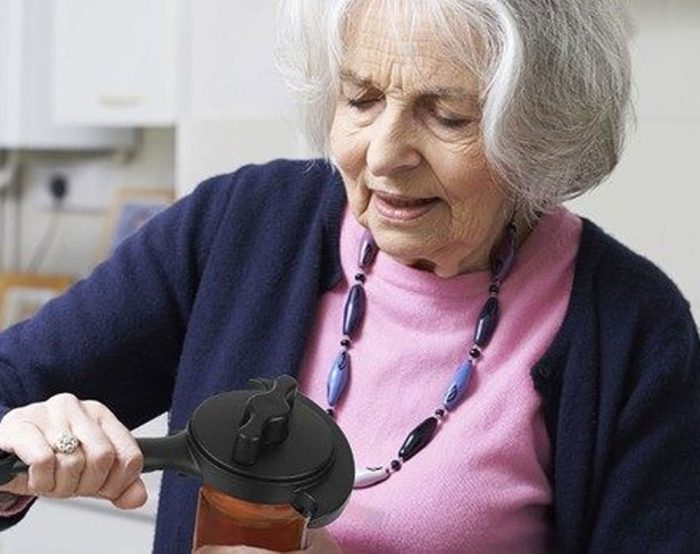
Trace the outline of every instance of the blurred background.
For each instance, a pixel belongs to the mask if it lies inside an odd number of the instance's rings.
[[[26,317],[76,279],[86,275],[124,237],[208,176],[233,170],[242,164],[282,157],[310,157],[294,122],[293,101],[273,67],[275,0],[0,0],[0,328]],[[700,307],[700,269],[696,205],[700,203],[700,76],[696,60],[700,47],[700,3],[696,0],[633,0],[636,30],[633,48],[637,121],[620,166],[608,182],[589,195],[570,203],[570,207],[659,265],[676,282],[691,303],[697,320]],[[151,502],[141,510],[125,514],[103,502],[88,500],[40,500],[22,524],[0,535],[0,554],[72,553],[129,553],[150,551],[159,475],[150,475]],[[166,427],[163,417],[137,431],[143,435],[162,435]]]

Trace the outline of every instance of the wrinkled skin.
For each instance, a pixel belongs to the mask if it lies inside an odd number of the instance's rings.
[[[346,34],[347,49],[342,64],[342,78],[331,135],[332,156],[343,177],[351,211],[360,223],[371,230],[380,248],[404,264],[430,270],[442,277],[486,269],[491,249],[500,239],[512,211],[512,206],[494,178],[486,162],[480,131],[479,92],[475,78],[462,67],[449,61],[431,29],[418,27],[411,42],[418,55],[409,56],[407,32],[396,35],[386,32],[386,24],[374,2],[369,2],[353,16],[353,32]],[[377,193],[388,193],[411,199],[434,199],[434,205],[427,214],[414,220],[396,222],[383,216],[377,208],[379,201]]]

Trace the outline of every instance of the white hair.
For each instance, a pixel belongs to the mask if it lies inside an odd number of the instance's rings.
[[[624,0],[372,0],[385,10],[388,33],[399,14],[412,30],[418,21],[430,23],[447,55],[477,77],[482,114],[480,128],[487,161],[497,177],[528,214],[545,211],[598,185],[615,168],[622,150],[630,106],[629,18]],[[339,85],[339,76],[344,50],[344,30],[351,21],[352,9],[368,0],[281,0],[276,59],[285,79],[300,96],[302,121],[309,142],[323,156],[330,160],[329,139]]]

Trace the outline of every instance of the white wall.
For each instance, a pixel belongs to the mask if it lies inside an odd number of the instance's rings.
[[[637,33],[634,41],[633,58],[636,87],[637,128],[630,133],[628,145],[619,167],[610,179],[597,190],[570,204],[576,211],[592,219],[620,240],[657,263],[674,279],[691,303],[697,322],[700,314],[700,233],[696,225],[700,200],[700,71],[696,58],[700,52],[700,3],[696,0],[634,0],[634,11],[637,21]]]
[[[138,148],[131,158],[122,160],[118,157],[87,155],[80,153],[25,153],[21,180],[22,184],[20,209],[21,231],[20,236],[21,268],[26,269],[50,221],[51,213],[41,201],[46,185],[44,168],[65,168],[69,174],[72,168],[89,167],[89,176],[94,176],[90,201],[94,205],[101,201],[104,206],[109,205],[111,195],[116,188],[155,188],[174,189],[175,180],[174,173],[175,137],[173,128],[147,129],[142,133]],[[59,273],[80,276],[86,275],[97,261],[99,243],[107,217],[106,210],[87,209],[83,210],[68,210],[60,212],[56,235],[39,270],[49,273]]]

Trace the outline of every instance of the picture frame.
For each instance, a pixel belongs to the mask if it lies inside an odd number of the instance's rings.
[[[71,286],[73,278],[66,275],[57,275],[34,273],[13,273],[0,273],[0,331],[6,329],[15,324],[25,320],[36,314],[48,301],[58,296]]]
[[[174,201],[174,191],[170,189],[155,189],[121,188],[116,191],[110,204],[96,256],[98,261],[108,258],[122,241],[135,232],[150,219],[171,205]]]

